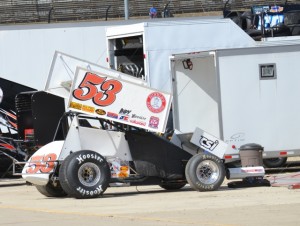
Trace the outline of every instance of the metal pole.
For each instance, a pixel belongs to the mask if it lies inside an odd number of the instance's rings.
[[[129,18],[129,7],[128,0],[124,0],[124,8],[125,16],[125,20],[128,20]]]
[[[109,5],[106,10],[106,20],[105,18],[106,22],[108,17],[108,12],[111,7],[111,5]]]

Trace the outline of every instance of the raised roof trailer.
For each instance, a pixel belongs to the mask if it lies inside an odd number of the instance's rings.
[[[69,22],[44,24],[32,24],[14,25],[0,26],[0,76],[5,79],[39,90],[43,90],[46,82],[52,57],[55,51],[61,51],[70,55],[81,58],[98,65],[107,66],[107,61],[106,28],[109,27],[140,23],[150,21],[150,19],[145,19],[116,20],[108,21]],[[157,23],[171,21],[182,21],[189,20],[189,18],[163,18],[155,20]],[[204,20],[208,17],[194,17],[193,20]],[[16,68],[16,62],[18,62],[18,66]]]
[[[152,21],[127,25],[107,27],[106,31],[108,58],[108,64],[110,68],[118,70],[136,77],[144,79],[150,87],[164,91],[171,92],[171,84],[169,78],[169,56],[173,54],[214,49],[240,47],[246,47],[255,46],[255,41],[248,35],[230,19],[207,19],[203,18],[202,20],[186,20],[166,21],[162,20],[156,21]]]
[[[257,47],[224,49],[173,55],[170,60],[172,77],[174,103],[173,108],[174,128],[183,133],[193,132],[196,126],[214,135],[230,145],[224,157],[227,163],[240,160],[239,149],[244,143],[256,143],[264,146],[263,159],[296,156],[300,156],[300,141],[299,137],[300,123],[300,107],[298,103],[300,95],[300,69],[298,63],[300,55],[300,40],[287,41],[281,40],[279,41],[260,43]]]

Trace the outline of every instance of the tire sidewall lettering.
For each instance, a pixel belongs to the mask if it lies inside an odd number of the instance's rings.
[[[78,165],[80,165],[86,160],[94,159],[95,160],[99,162],[100,163],[102,163],[104,161],[102,157],[100,155],[94,154],[81,154],[77,157],[76,158],[78,162]]]
[[[69,160],[68,167],[66,173],[66,177],[68,181],[68,186],[71,191],[75,197],[80,198],[94,198],[99,196],[107,189],[110,178],[110,169],[108,164],[105,158],[96,152],[89,150],[84,151],[73,152],[73,158]],[[79,178],[79,171],[82,165],[87,163],[91,163],[95,165],[92,167],[97,167],[100,171],[101,176],[97,179],[97,175],[96,174],[94,180],[94,185],[90,184],[90,186],[82,183]]]
[[[186,177],[188,181],[192,188],[199,191],[212,191],[218,189],[221,185],[224,179],[225,175],[225,169],[223,161],[216,156],[209,154],[205,154],[201,155],[200,154],[193,156],[189,161],[187,165],[186,172]],[[202,161],[209,161],[213,162],[217,164],[220,171],[219,170],[220,173],[217,179],[212,183],[206,183],[199,180],[196,172],[199,165]]]
[[[81,195],[86,196],[90,196],[103,194],[101,193],[103,192],[102,185],[99,185],[99,186],[90,190],[86,190],[88,189],[83,188],[80,186],[79,185],[76,189]]]

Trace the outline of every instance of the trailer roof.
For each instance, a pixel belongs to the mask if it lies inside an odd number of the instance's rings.
[[[145,30],[145,26],[150,28],[153,27],[176,26],[179,30],[179,26],[194,25],[209,25],[209,28],[205,28],[205,31],[199,31],[199,37],[202,37],[201,34],[203,35],[208,29],[216,34],[221,42],[224,37],[219,31],[226,29],[230,29],[231,37],[239,37],[239,39],[247,45],[247,43],[251,43],[252,46],[256,42],[234,22],[230,18],[212,17],[199,17],[197,18],[183,18],[175,20],[150,20],[138,23],[129,24],[116,26],[107,27],[106,32],[106,37],[119,36],[123,36],[127,34],[141,32]]]
[[[262,41],[256,42],[256,45],[252,46],[238,47],[234,48],[218,49],[214,49],[203,51],[197,51],[185,53],[173,54],[170,58],[171,60],[182,59],[193,58],[206,57],[212,55],[214,55],[217,51],[218,53],[222,52],[222,55],[226,55],[226,53],[232,55],[233,52],[238,55],[243,54],[259,53],[257,51],[257,49],[259,49],[261,53],[266,52],[267,52],[268,49],[272,51],[278,52],[282,52],[283,50],[288,51],[299,51],[300,47],[300,36],[296,37],[290,36],[288,37],[282,37],[271,39],[265,40],[267,41]]]
[[[223,17],[221,16],[200,16],[198,17],[174,17],[164,18],[152,19],[148,18],[144,19],[138,19],[120,20],[98,21],[88,21],[70,22],[50,23],[46,23],[24,24],[18,24],[0,25],[0,31],[13,30],[22,30],[39,29],[43,29],[48,28],[46,29],[57,28],[61,28],[84,27],[107,26],[123,25],[127,25],[147,22],[148,23],[156,24],[156,23],[177,21],[194,20],[217,19],[219,19]]]

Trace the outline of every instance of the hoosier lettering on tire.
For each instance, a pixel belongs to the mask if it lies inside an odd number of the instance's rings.
[[[224,180],[225,176],[225,167],[221,159],[216,156],[208,154],[197,154],[192,157],[188,162],[186,166],[185,172],[186,178],[188,182],[192,188],[198,191],[211,191],[216,190],[220,187]]]
[[[110,180],[110,169],[109,165],[103,156],[93,151],[84,150],[70,154],[62,163],[59,172],[59,177],[60,183],[64,191],[69,195],[76,198],[95,198],[100,196],[107,188],[109,184]]]

